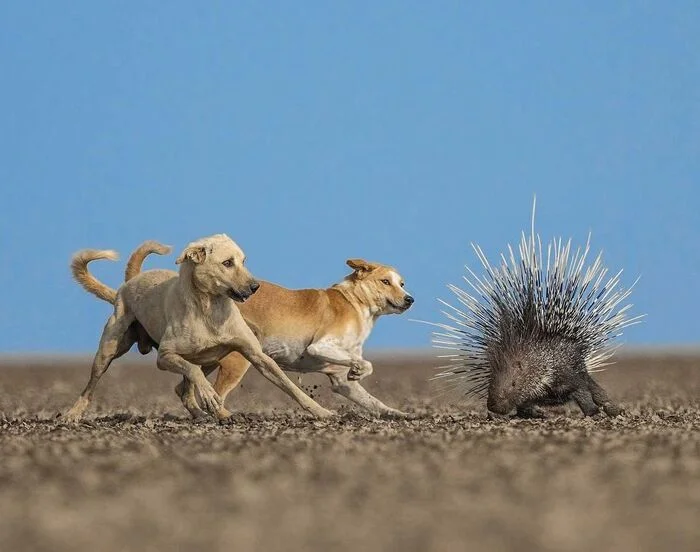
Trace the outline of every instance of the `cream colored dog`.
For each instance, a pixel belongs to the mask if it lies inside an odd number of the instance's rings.
[[[362,357],[363,345],[379,315],[405,312],[415,301],[404,289],[404,280],[393,267],[352,258],[346,262],[354,270],[343,281],[327,289],[290,290],[261,280],[258,292],[239,308],[245,320],[258,338],[266,354],[270,355],[283,369],[296,372],[322,372],[330,378],[333,391],[377,415],[391,415],[404,416],[402,412],[386,405],[366,391],[357,381],[372,373],[372,364]],[[220,368],[214,388],[223,399],[237,386],[251,364],[242,354],[232,353],[220,360]],[[129,260],[126,279],[137,277],[144,259],[150,253],[160,253],[159,244],[147,241],[133,253]],[[190,400],[193,393],[192,386],[186,378],[175,390],[184,402]],[[147,334],[141,333],[138,349],[147,353],[151,342]],[[207,374],[216,367],[212,365],[204,368]]]
[[[223,401],[202,372],[218,366],[219,361],[233,351],[239,352],[265,376],[295,399],[306,410],[321,418],[332,414],[303,393],[262,350],[259,343],[239,312],[236,302],[242,303],[258,290],[259,284],[244,266],[245,256],[236,243],[223,233],[191,242],[175,262],[181,266],[179,272],[167,270],[153,270],[140,273],[115,291],[96,280],[87,270],[87,264],[94,259],[116,259],[116,252],[85,250],[74,255],[72,266],[74,277],[88,291],[114,304],[114,312],[107,321],[92,367],[91,377],[84,391],[66,415],[69,420],[78,420],[89,404],[98,382],[113,360],[126,353],[137,340],[136,322],[159,343],[157,367],[182,375],[192,390],[182,401],[194,417],[203,414],[196,401],[195,390],[205,410],[220,419],[231,415],[223,407]]]

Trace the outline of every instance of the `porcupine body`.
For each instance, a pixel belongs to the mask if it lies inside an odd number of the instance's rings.
[[[615,349],[611,342],[628,326],[639,321],[642,316],[628,317],[629,305],[621,306],[632,291],[620,286],[621,271],[610,277],[602,262],[602,253],[590,264],[586,263],[590,247],[590,236],[584,248],[572,252],[570,240],[553,239],[543,250],[541,239],[534,231],[534,204],[530,236],[523,234],[517,252],[509,245],[507,255],[501,255],[500,265],[491,265],[478,245],[471,245],[486,272],[480,277],[469,269],[465,278],[470,290],[448,285],[461,305],[455,306],[443,301],[448,322],[435,324],[441,329],[433,334],[433,346],[454,351],[442,356],[449,361],[435,378],[445,381],[447,386],[468,396],[487,398],[487,407],[490,413],[504,417],[514,410],[520,417],[538,417],[543,415],[538,406],[560,405],[574,400],[586,416],[596,415],[601,407],[609,416],[619,415],[621,409],[610,400],[604,389],[590,375],[609,363]]]

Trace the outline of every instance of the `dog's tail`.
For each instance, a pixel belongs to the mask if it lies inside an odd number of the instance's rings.
[[[141,272],[142,266],[145,259],[149,254],[155,253],[161,255],[165,255],[171,253],[172,247],[150,240],[141,244],[131,255],[128,261],[125,271],[125,282],[131,279]]]
[[[150,240],[141,244],[131,255],[127,263],[125,271],[125,281],[130,280],[141,272],[142,266],[145,259],[149,254],[154,253],[161,255],[165,255],[171,253],[171,247],[155,241]],[[149,353],[156,344],[150,337],[142,326],[137,327],[137,340],[139,352],[144,355]]]
[[[114,261],[118,259],[118,253],[112,250],[100,250],[86,249],[76,253],[73,257],[71,263],[71,271],[75,280],[88,292],[107,302],[114,304],[116,299],[117,291],[104,284],[95,278],[88,270],[88,264],[94,260],[106,259]]]

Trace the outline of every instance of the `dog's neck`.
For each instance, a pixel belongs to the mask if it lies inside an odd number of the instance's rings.
[[[227,304],[231,301],[227,298],[212,295],[201,290],[194,282],[193,273],[194,269],[188,261],[181,265],[179,272],[178,285],[180,288],[180,297],[187,303],[189,308],[193,308],[202,313],[209,315],[218,304]],[[208,315],[204,320],[209,320]]]
[[[375,306],[370,295],[361,284],[349,278],[347,278],[342,281],[332,286],[331,289],[337,290],[352,306],[359,314],[362,320],[371,328],[374,324],[378,317],[382,315],[381,310]]]

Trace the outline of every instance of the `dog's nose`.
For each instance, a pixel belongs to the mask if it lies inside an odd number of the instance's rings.
[[[260,285],[257,281],[254,281],[254,282],[250,284],[250,287],[249,285],[252,294],[253,294],[259,289]]]
[[[413,304],[415,300],[414,299],[412,296],[408,295],[406,295],[404,299],[404,303],[410,306],[411,305]]]

